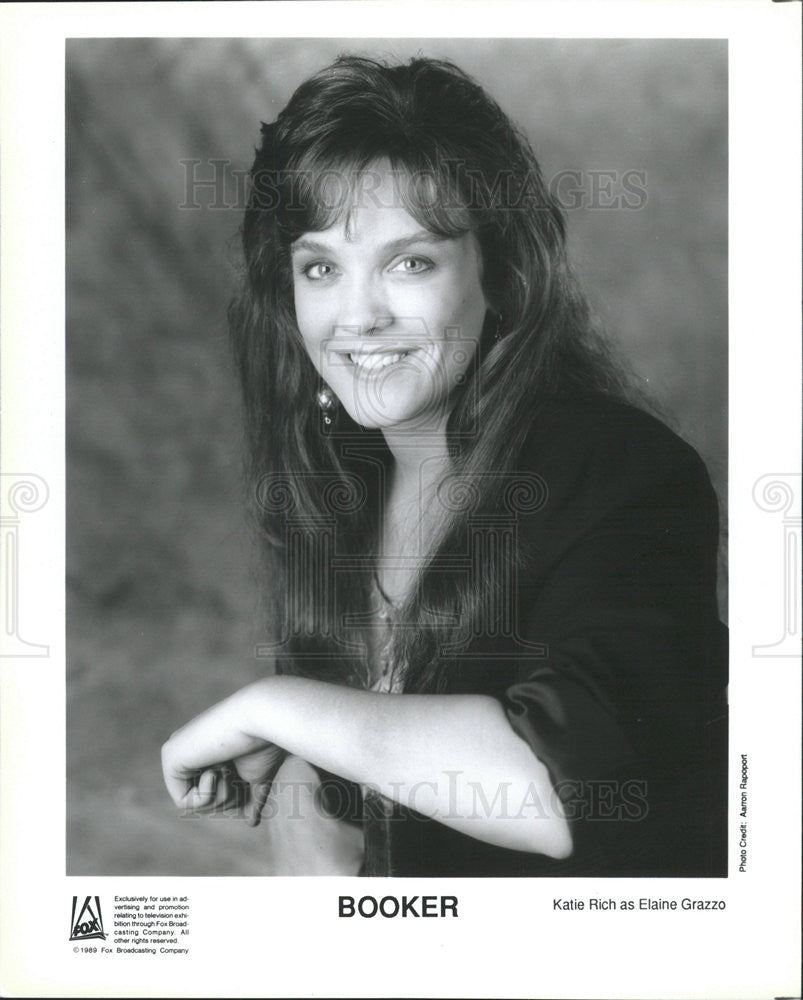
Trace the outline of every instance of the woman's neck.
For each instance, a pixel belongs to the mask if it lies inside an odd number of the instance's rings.
[[[426,503],[450,469],[450,463],[445,432],[440,434],[410,434],[386,433],[385,438],[393,459],[393,464],[390,473],[387,498],[389,509],[405,505]]]
[[[401,601],[420,570],[431,541],[440,523],[437,489],[451,466],[444,433],[423,435],[388,433],[385,437],[394,460],[390,473],[383,511],[381,534],[379,570],[383,588],[396,601]]]
[[[439,481],[448,469],[450,464],[446,432],[446,422],[444,419],[435,426],[385,428],[382,433],[393,458],[392,491],[399,491],[403,496],[418,491],[423,484]]]

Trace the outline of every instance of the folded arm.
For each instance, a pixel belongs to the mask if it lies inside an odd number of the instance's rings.
[[[545,766],[511,727],[499,701],[483,695],[389,695],[357,690],[304,678],[277,676],[253,683],[194,719],[170,738],[162,750],[166,785],[177,805],[201,809],[225,803],[226,791],[211,772],[227,762],[244,758],[262,763],[251,771],[253,797],[252,810],[258,813],[266,798],[272,765],[271,748],[280,748],[342,777],[372,787],[390,799],[468,835],[498,846],[563,858],[572,853],[571,835]],[[280,751],[274,749],[277,768]]]

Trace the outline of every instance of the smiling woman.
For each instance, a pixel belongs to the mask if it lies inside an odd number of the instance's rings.
[[[264,125],[244,225],[245,281],[231,312],[233,341],[243,387],[254,512],[265,555],[274,674],[236,692],[174,733],[163,747],[164,780],[178,807],[215,812],[245,805],[251,822],[269,828],[277,874],[314,872],[377,875],[715,875],[723,872],[726,645],[716,612],[717,505],[704,466],[695,452],[641,407],[593,327],[566,260],[564,220],[526,140],[481,88],[451,64],[422,59],[396,66],[343,57],[302,85],[273,125]]]
[[[298,327],[311,359],[356,423],[365,427],[384,427],[407,432],[413,422],[418,433],[444,431],[451,394],[460,385],[477,348],[488,308],[481,283],[482,263],[477,241],[471,233],[447,238],[422,229],[401,203],[398,188],[408,180],[394,175],[389,162],[370,169],[372,200],[357,195],[342,220],[314,238],[304,236],[292,245],[295,313]],[[383,379],[381,396],[374,390],[378,375]]]

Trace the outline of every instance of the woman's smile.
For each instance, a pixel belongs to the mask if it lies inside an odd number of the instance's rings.
[[[368,347],[361,343],[353,347],[340,345],[336,340],[331,340],[327,348],[328,366],[330,370],[336,366],[351,365],[354,377],[364,378],[404,370],[418,371],[422,375],[425,371],[426,359],[434,356],[433,344],[427,343],[419,343],[413,344],[402,342],[386,345],[372,344]]]
[[[394,365],[409,355],[410,351],[381,351],[348,353],[349,358],[357,370],[362,374],[374,373]]]

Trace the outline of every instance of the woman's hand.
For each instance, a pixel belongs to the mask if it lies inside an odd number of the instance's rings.
[[[250,717],[251,704],[263,687],[263,682],[257,682],[205,711],[173,734],[162,748],[163,775],[169,793],[178,807],[195,812],[216,812],[234,809],[243,810],[250,825],[257,826],[274,777],[285,756],[284,750],[263,738],[250,734],[243,729],[243,722]]]

